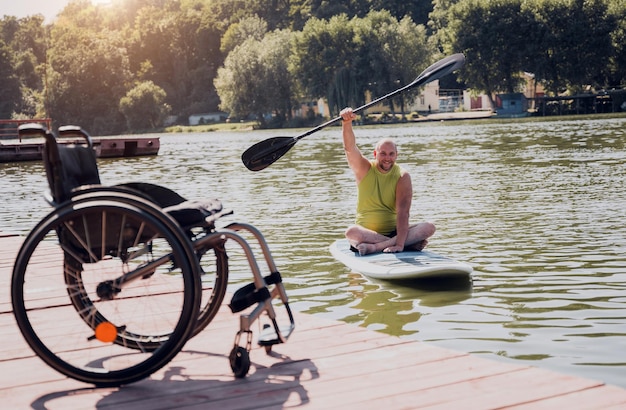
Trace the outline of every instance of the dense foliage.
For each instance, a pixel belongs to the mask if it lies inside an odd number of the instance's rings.
[[[468,61],[457,77],[467,88],[490,95],[519,90],[522,72],[528,72],[552,94],[626,86],[626,2],[619,0],[434,0],[430,1],[376,0],[112,0],[111,5],[92,5],[89,0],[72,0],[51,24],[45,24],[41,14],[19,19],[5,15],[0,22],[0,118],[24,118],[50,116],[58,124],[78,123],[96,135],[158,128],[167,117],[184,124],[189,115],[224,110],[234,117],[254,117],[261,126],[282,126],[293,123],[292,112],[307,102],[326,98],[334,115],[345,105],[360,105],[368,98],[383,95],[413,80],[422,69],[442,56],[463,51]],[[397,98],[395,106],[403,106],[409,94]]]

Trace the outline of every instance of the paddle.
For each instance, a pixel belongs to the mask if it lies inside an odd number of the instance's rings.
[[[274,137],[258,142],[247,149],[242,155],[242,162],[250,171],[259,171],[274,163],[290,150],[299,140],[320,130],[342,119],[340,115],[304,133],[294,137],[288,137],[284,136]],[[461,67],[465,61],[465,57],[461,52],[447,57],[435,63],[427,68],[411,83],[401,88],[381,97],[353,110],[356,113],[375,105],[384,100],[392,97],[409,89],[422,85],[440,78]]]

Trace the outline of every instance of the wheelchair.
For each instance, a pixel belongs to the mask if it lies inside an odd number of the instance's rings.
[[[228,285],[229,261],[225,245],[229,241],[242,248],[254,281],[235,292],[229,306],[233,313],[240,313],[240,326],[228,359],[235,377],[242,378],[249,372],[253,322],[263,317],[265,323],[257,341],[270,354],[273,345],[286,342],[295,327],[283,282],[263,235],[252,225],[234,222],[218,229],[215,222],[233,212],[224,208],[218,199],[188,200],[168,188],[155,184],[140,182],[106,186],[101,183],[92,138],[78,126],[62,126],[56,134],[38,124],[25,124],[19,127],[19,135],[44,137],[43,159],[49,187],[46,200],[54,208],[27,235],[16,257],[11,286],[13,311],[20,331],[31,348],[45,363],[66,376],[102,387],[117,386],[134,382],[147,377],[164,366],[178,354],[188,340],[207,327],[223,304]],[[262,254],[270,274],[264,276],[246,236],[251,237]],[[278,320],[276,305],[285,309]]]

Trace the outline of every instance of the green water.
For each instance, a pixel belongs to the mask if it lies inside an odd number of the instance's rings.
[[[266,170],[254,173],[242,166],[239,155],[254,142],[277,135],[298,135],[296,130],[162,135],[160,156],[100,161],[102,180],[109,184],[140,179],[169,186],[189,197],[217,197],[236,212],[231,219],[253,223],[264,233],[285,280],[294,309],[367,327],[376,330],[490,358],[541,367],[626,386],[626,118],[591,118],[430,123],[357,129],[357,139],[364,152],[370,152],[379,137],[394,136],[400,146],[400,162],[411,172],[414,188],[412,220],[430,220],[439,227],[428,249],[474,265],[473,284],[418,282],[400,285],[370,280],[332,260],[327,248],[354,219],[355,184],[344,161],[339,128],[327,129],[301,140],[287,155]],[[0,231],[27,232],[48,209],[41,196],[46,183],[39,163],[0,164],[0,184],[5,201],[0,214]],[[250,278],[236,250],[232,250],[232,289]]]

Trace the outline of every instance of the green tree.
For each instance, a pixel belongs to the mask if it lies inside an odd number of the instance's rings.
[[[216,110],[219,100],[211,82],[223,60],[219,47],[221,34],[217,30],[212,17],[204,8],[195,7],[182,8],[178,2],[167,0],[165,9],[149,6],[140,9],[135,20],[131,38],[128,42],[129,56],[132,71],[142,75],[136,80],[151,80],[167,92],[167,102],[175,114],[186,118],[190,113]],[[152,67],[146,72],[145,67]]]
[[[372,11],[362,19],[355,19],[355,33],[359,41],[361,63],[358,65],[369,66],[369,70],[363,71],[361,80],[372,94],[373,98],[379,97],[413,81],[417,75],[433,61],[437,53],[433,42],[428,39],[425,26],[415,24],[412,19],[408,16],[399,21],[387,11]],[[402,94],[395,99],[403,115],[406,98],[410,99],[415,96],[418,90],[413,90]],[[392,111],[395,105],[389,101]]]
[[[609,81],[609,85],[618,86],[626,86],[626,2],[611,2],[609,7],[612,16],[615,23],[615,27],[611,34],[614,52],[611,58],[611,77]]]
[[[250,16],[252,17],[247,17],[236,23],[231,24],[222,37],[220,51],[226,55],[237,46],[243,43],[247,39],[251,38],[261,41],[268,30],[267,22],[258,16]]]
[[[528,15],[521,12],[521,0],[470,0],[457,3],[450,8],[448,42],[445,46],[448,55],[454,52],[463,52],[466,57],[466,63],[459,76],[475,90],[485,92],[489,97],[492,107],[495,108],[494,95],[497,92],[513,93],[519,91],[518,87],[521,83],[521,79],[524,44],[524,33],[520,33],[518,29],[527,25]]]
[[[49,53],[48,83],[49,87],[49,113],[57,124],[78,124],[97,136],[106,133],[120,132],[125,128],[124,121],[118,109],[119,100],[125,95],[130,76],[128,58],[119,33],[104,31],[97,33],[87,31],[70,24],[57,22],[51,33],[51,47]]]
[[[427,24],[429,13],[433,10],[433,5],[431,1],[381,0],[360,0],[344,1],[322,0],[293,0],[289,2],[290,8],[289,16],[292,22],[292,28],[295,30],[301,30],[308,19],[313,17],[324,20],[328,20],[334,16],[341,14],[346,14],[350,19],[354,17],[363,18],[369,13],[373,11],[387,11],[397,20],[401,20],[405,17],[409,17],[415,22],[419,24]]]
[[[373,11],[380,11],[385,10],[390,12],[393,17],[400,21],[404,18],[407,17],[417,24],[426,25],[428,21],[429,14],[433,9],[433,3],[430,1],[417,1],[395,0],[368,0],[366,13]]]
[[[260,123],[264,122],[263,115],[267,105],[257,76],[261,69],[258,53],[259,42],[253,39],[249,39],[232,51],[225,60],[224,66],[218,69],[218,74],[215,80],[215,86],[221,101],[220,108],[225,111],[229,112],[232,117],[243,118],[255,113]]]
[[[354,16],[356,11],[354,6],[353,1],[344,1],[322,0],[309,0],[304,2],[304,6],[308,12],[309,18],[316,18],[322,20],[328,20],[335,16],[344,14],[349,18]]]
[[[453,39],[454,35],[449,28],[449,25],[451,9],[454,5],[463,0],[433,0],[433,9],[429,16],[429,20],[427,25],[431,34],[440,48],[443,49],[445,44],[449,44]]]
[[[15,71],[12,60],[11,49],[0,39],[0,94],[2,97],[0,100],[0,118],[11,118],[13,113],[17,106],[17,103],[21,97],[19,79]]]
[[[533,14],[536,21],[534,45],[538,45],[536,53],[531,54],[533,63],[532,70],[554,95],[569,89],[574,93],[578,92],[586,85],[602,86],[607,81],[610,56],[614,52],[611,35],[615,25],[612,15],[608,13],[606,0],[535,0],[526,4]]]
[[[11,17],[6,17],[0,20],[0,37],[8,47],[11,61],[19,83],[20,92],[18,97],[10,103],[14,106],[15,116],[22,118],[45,117],[44,96],[47,28],[43,23],[43,16],[38,15],[18,19]],[[3,94],[4,98],[12,94]]]
[[[175,46],[180,48],[186,62],[187,70],[181,72],[180,83],[184,84],[188,91],[187,95],[182,95],[182,104],[176,111],[177,115],[182,115],[186,119],[189,114],[204,112],[217,111],[219,100],[213,81],[217,74],[217,70],[222,64],[224,60],[224,55],[220,50],[220,40],[222,33],[213,22],[212,18],[205,9],[183,8],[178,20],[179,32],[179,41]]]
[[[42,15],[35,16],[27,17],[18,20],[12,17],[6,18],[0,22],[2,36],[5,42],[11,49],[15,58],[17,72],[23,85],[27,87],[37,89],[43,86],[42,76],[38,71],[45,62],[47,48],[46,43],[47,31]]]
[[[278,126],[282,126],[291,119],[293,97],[294,93],[293,78],[289,70],[289,63],[292,54],[291,47],[293,37],[293,33],[288,30],[282,30],[267,34],[260,43],[261,48],[260,59],[263,70],[262,73],[262,81],[268,101],[268,108],[274,113],[275,119],[274,123]]]
[[[170,108],[165,102],[166,98],[166,94],[164,90],[156,85],[151,81],[145,81],[139,83],[133,88],[120,100],[119,109],[126,119],[128,129],[132,131],[149,130],[162,126],[165,119],[169,113]]]
[[[367,90],[371,92],[373,98],[386,94],[412,81],[418,73],[432,61],[436,53],[435,45],[428,40],[425,26],[415,24],[408,16],[399,21],[387,11],[372,11],[363,18],[349,18],[344,14],[327,20],[313,19],[309,20],[302,31],[297,33],[294,54],[294,76],[299,79],[303,95],[311,99],[326,97],[332,112],[338,113],[345,106],[359,106],[364,104]],[[397,99],[403,113],[407,94]]]
[[[299,80],[302,97],[314,100],[325,96],[329,104],[331,112],[338,113],[340,109],[348,105],[357,106],[363,104],[364,98],[365,84],[358,85],[357,76],[359,68],[364,68],[358,54],[363,50],[359,45],[354,32],[354,23],[343,13],[328,20],[313,18],[308,21],[302,31],[297,33],[295,37],[294,59],[292,73]]]
[[[234,117],[246,117],[251,114],[255,115],[260,126],[266,127],[266,114],[274,114],[278,125],[283,124],[291,116],[292,86],[292,78],[288,69],[288,63],[291,53],[289,45],[292,37],[291,32],[284,30],[269,33],[260,41],[253,38],[248,39],[234,49],[227,57],[223,67],[219,69],[215,85],[221,100],[221,108],[229,113]]]
[[[354,17],[363,18],[371,11],[377,11],[388,10],[398,21],[407,15],[415,21],[425,24],[429,13],[432,9],[432,3],[428,1],[384,0],[353,0],[347,1],[323,0],[212,0],[209,7],[212,15],[216,16],[216,20],[228,26],[250,16],[258,16],[268,23],[269,30],[282,29],[290,29],[294,31],[300,31],[309,19],[314,18],[325,20],[344,13],[350,19]]]
[[[232,24],[236,23],[247,17],[257,16],[267,22],[270,31],[277,29],[288,29],[292,28],[291,23],[293,20],[290,14],[292,11],[292,3],[299,7],[298,1],[274,0],[210,0],[208,3],[208,11],[214,18],[217,23],[222,25],[221,30],[224,31]]]
[[[434,59],[434,43],[445,55],[463,51],[468,59],[459,77],[472,89],[489,93],[517,91],[521,71],[531,72],[553,93],[578,92],[584,87],[618,86],[626,82],[626,3],[620,0],[440,0],[413,2],[397,0],[353,0],[343,2],[324,0],[126,0],[113,2],[113,7],[94,5],[88,0],[71,0],[51,26],[44,25],[43,16],[36,15],[21,19],[6,16],[0,20],[0,40],[4,41],[1,82],[4,115],[29,117],[49,114],[58,123],[76,122],[97,133],[121,131],[128,123],[118,110],[120,101],[135,84],[151,81],[166,92],[166,102],[182,122],[189,114],[216,110],[221,103],[261,117],[271,112],[277,125],[289,120],[290,106],[297,99],[311,100],[326,97],[333,113],[348,105],[361,106],[369,92],[373,99],[411,81],[419,71]],[[225,84],[218,97],[215,80],[228,52],[232,55],[228,74],[248,72],[249,78],[234,83],[248,85],[237,91],[256,96],[246,103],[247,95],[229,97]],[[272,33],[279,28],[290,29],[295,38],[293,50],[286,42],[279,48]],[[263,50],[250,50],[251,55],[243,55],[244,40],[252,37]],[[403,108],[408,92],[394,99],[393,107]],[[265,73],[279,73],[277,79],[288,78],[288,84],[273,80]],[[428,32],[422,25],[429,10]],[[289,61],[289,74],[283,72]],[[281,56],[282,65],[274,61]]]

